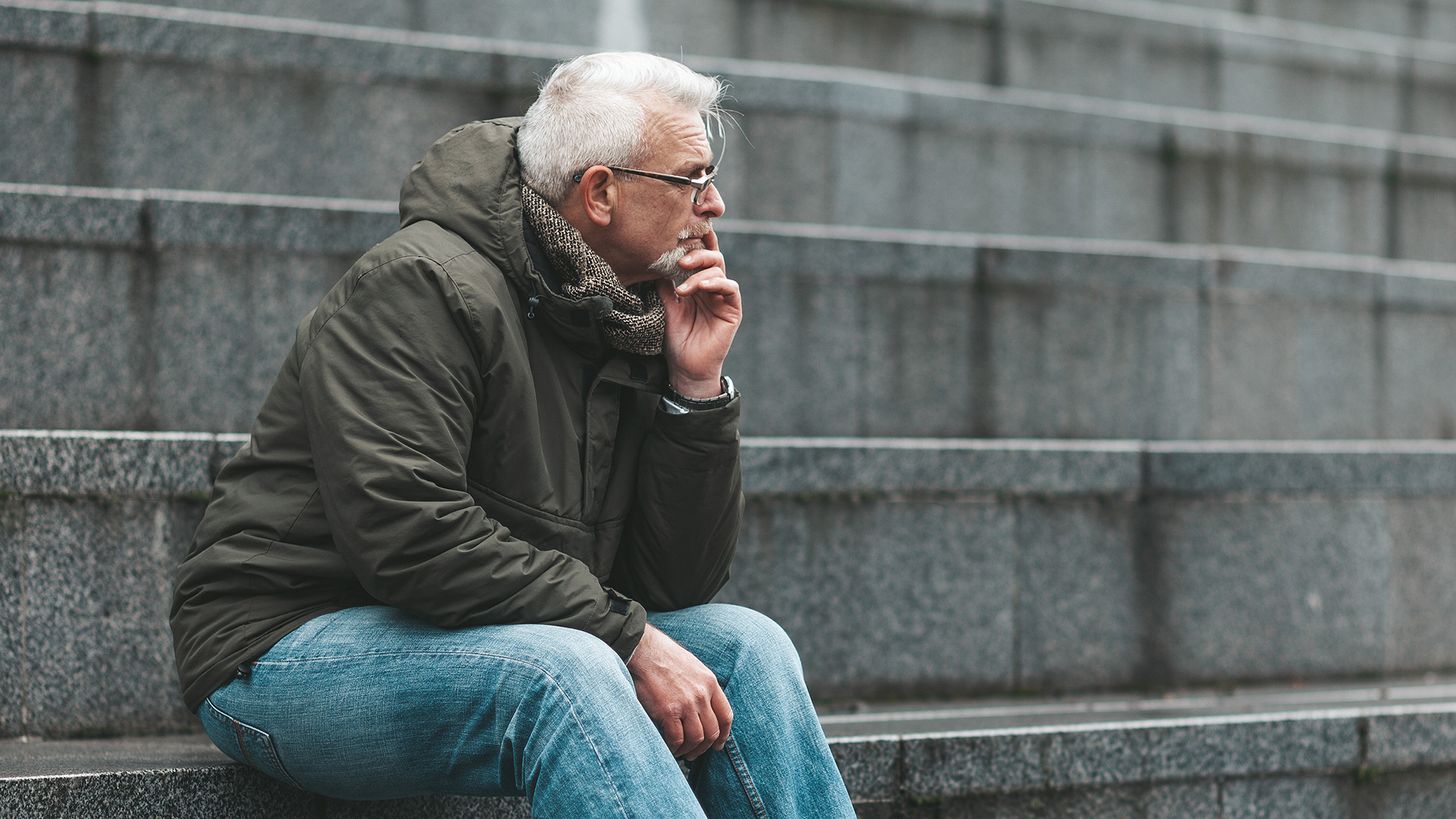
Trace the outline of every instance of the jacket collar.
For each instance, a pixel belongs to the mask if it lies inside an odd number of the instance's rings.
[[[431,221],[456,233],[501,270],[527,304],[527,319],[542,322],[589,358],[604,359],[612,351],[605,339],[600,319],[613,308],[608,297],[567,298],[559,293],[559,279],[526,223],[521,202],[520,168],[515,148],[520,117],[471,122],[454,129],[435,142],[407,176],[400,193],[401,227],[421,221]]]

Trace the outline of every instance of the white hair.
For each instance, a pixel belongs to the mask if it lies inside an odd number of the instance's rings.
[[[552,204],[560,204],[575,183],[574,175],[596,164],[629,166],[641,160],[646,104],[658,99],[682,110],[695,111],[704,118],[705,127],[721,126],[724,114],[720,106],[726,85],[718,78],[698,74],[678,62],[642,52],[606,52],[581,56],[555,66],[542,85],[538,97],[527,111],[517,137],[517,147],[524,180]]]

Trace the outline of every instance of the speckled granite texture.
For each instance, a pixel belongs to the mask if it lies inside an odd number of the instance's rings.
[[[202,771],[167,770],[91,776],[0,780],[0,817],[7,819],[37,819],[56,816],[85,817],[146,816],[185,819],[226,815],[278,817],[282,819],[313,819],[318,816],[317,799],[238,766]]]
[[[1131,723],[1081,730],[1036,732],[1009,730],[988,735],[905,737],[904,746],[905,789],[909,797],[944,798],[970,794],[1130,784],[1145,784],[1306,771],[1353,770],[1361,760],[1357,725],[1355,719],[1273,719],[1252,716],[1245,720],[1217,720],[1184,724]]]
[[[21,549],[10,546],[9,541],[24,525],[25,501],[11,497],[0,497],[0,532],[4,539],[0,541],[0,738],[24,734],[24,705],[28,682],[25,666],[24,611],[25,607],[23,574],[27,557]]]
[[[0,239],[8,242],[23,241],[66,243],[74,245],[138,248],[144,246],[142,217],[145,195],[140,191],[52,187],[41,185],[19,185],[0,183]]]
[[[899,796],[900,782],[901,744],[898,739],[887,737],[861,738],[834,739],[830,741],[830,748],[847,788],[856,802],[895,802]]]
[[[1456,766],[1456,711],[1413,710],[1409,713],[1396,713],[1373,718],[1369,721],[1368,752],[1369,761],[1372,766],[1388,769],[1412,767]]]
[[[150,734],[191,729],[193,720],[180,703],[166,618],[170,603],[172,573],[190,541],[211,486],[219,445],[214,435],[187,434],[2,432],[0,438],[0,585],[4,592],[5,628],[0,634],[0,682],[8,682],[0,699],[0,736]]]
[[[1281,127],[1242,115],[1116,103],[1079,104],[1008,85],[932,84],[886,75],[864,78],[838,71],[690,57],[698,69],[726,74],[743,117],[742,134],[730,137],[735,172],[722,185],[739,216],[804,222],[1149,240],[1164,238],[1378,255],[1393,247],[1412,258],[1456,260],[1456,249],[1442,208],[1426,206],[1430,190],[1456,179],[1456,151],[1442,141],[1373,140],[1368,132]],[[2,178],[18,181],[388,198],[396,193],[401,175],[435,136],[466,120],[522,112],[542,72],[580,46],[464,39],[270,19],[250,20],[138,7],[99,7],[91,11],[91,37],[84,48],[22,28],[13,73],[55,88],[54,105],[15,107],[6,117],[17,134],[43,133],[41,122],[68,136],[76,150],[49,152],[67,160],[49,168],[25,159],[47,154],[34,140],[0,146]],[[1220,97],[1266,106],[1267,83],[1253,82],[1242,96],[1231,78],[1220,78]],[[959,54],[965,45],[926,49],[835,49],[839,53]],[[1447,109],[1438,86],[1420,125],[1442,131],[1453,125],[1428,109]],[[1285,110],[1322,97],[1329,89],[1285,90]],[[105,106],[95,110],[87,85],[105,87]],[[1306,80],[1302,63],[1283,72],[1295,84]],[[1148,44],[1134,38],[1119,54],[1139,54]],[[799,60],[806,34],[787,35]],[[1402,219],[1377,218],[1393,200]],[[1390,95],[1366,88],[1360,92],[1383,105]],[[1137,26],[1113,25],[1112,33],[1129,37]],[[1339,83],[1344,68],[1322,71]],[[1060,72],[1077,83],[1086,71]],[[1034,72],[1017,78],[1035,88]],[[1356,89],[1371,71],[1355,72]],[[878,195],[859,195],[868,183]]]
[[[1456,436],[1456,358],[1450,357],[1456,281],[1428,276],[1449,266],[1244,250],[1217,252],[1166,245],[822,228],[754,222],[722,225],[735,272],[748,293],[768,294],[738,337],[729,367],[745,395],[768,396],[744,417],[749,434],[1130,438],[1435,438]],[[0,281],[17,296],[0,305],[0,326],[11,354],[0,361],[0,378],[18,387],[0,394],[0,427],[242,430],[248,428],[302,317],[361,252],[394,228],[394,205],[388,202],[210,193],[115,191],[0,183]],[[824,395],[840,396],[838,412],[823,412]],[[1248,476],[1278,477],[1256,464]]]
[[[0,490],[8,494],[119,497],[136,496],[169,497],[209,493],[213,477],[213,461],[218,445],[215,435],[186,433],[142,433],[0,430]]]
[[[1437,757],[1381,767],[1375,751],[1362,746],[1361,734],[1402,711],[1401,720],[1443,718],[1452,704],[1432,702],[1424,705],[1367,707],[1237,716],[1153,717],[1131,721],[1044,720],[1042,725],[1013,724],[1000,729],[957,732],[963,721],[948,710],[943,732],[847,735],[831,739],[831,747],[861,816],[1152,817],[1435,817],[1456,803],[1456,769]],[[324,799],[297,791],[227,760],[201,736],[97,741],[35,742],[0,741],[0,817],[112,816],[129,811],[170,816],[258,815],[368,819],[402,817],[529,819],[522,799],[434,797],[366,803]],[[1285,695],[1285,704],[1310,709],[1318,703]]]
[[[591,0],[498,0],[486,8],[471,0],[354,0],[346,8],[328,0],[160,0],[156,5],[263,15],[274,15],[400,29],[548,42],[592,45],[597,39],[597,8]]]
[[[997,16],[989,0],[963,0],[931,6],[908,0],[770,9],[719,1],[687,5],[655,0],[641,9],[652,24],[640,34],[643,46],[665,54],[694,41],[693,53],[834,65],[986,83],[999,71],[1011,85],[1116,97],[1129,94],[1144,100],[1394,129],[1400,103],[1393,86],[1405,68],[1387,38],[1368,38],[1364,32],[1381,32],[1441,39],[1456,36],[1456,13],[1444,5],[1395,0],[1308,4],[1274,0],[1242,5],[1231,0],[1195,0],[1160,20],[1125,15],[1109,8],[1014,0]],[[346,10],[324,0],[159,0],[156,5],[293,17],[396,29],[592,46],[599,43],[599,7],[590,0],[500,1],[487,11],[466,0],[355,0]],[[1242,10],[1341,27],[1344,50],[1321,49],[1290,39],[1294,31],[1279,20],[1228,17],[1217,12]],[[1417,41],[1405,44],[1416,58],[1416,86],[1438,94],[1445,61],[1418,57],[1439,54],[1442,49]],[[987,61],[997,23],[1009,36],[1000,37],[999,61]],[[51,33],[58,42],[85,41],[83,30]],[[1224,48],[1207,49],[1209,29],[1219,29]],[[1152,75],[1128,89],[1125,74]],[[1109,66],[1108,52],[1136,52]],[[734,32],[702,42],[701,31]],[[1418,110],[1434,106],[1418,98],[1410,103]],[[1270,29],[1286,34],[1282,40],[1269,37]]]
[[[157,248],[254,248],[297,255],[357,255],[398,227],[398,206],[384,201],[169,192],[163,195],[152,194],[146,201],[150,220],[150,240]]]
[[[1067,690],[1414,673],[1451,668],[1456,661],[1456,601],[1446,564],[1456,552],[1452,521],[1456,446],[1443,444],[1177,444],[767,439],[747,439],[744,450],[747,514],[731,581],[719,599],[751,605],[779,621],[797,643],[812,691],[822,700]],[[197,434],[0,432],[0,613],[0,735],[179,731],[191,723],[177,701],[165,621],[171,573],[190,541],[215,472],[246,437]]]
[[[166,618],[170,603],[171,575],[177,561],[174,545],[187,542],[192,531],[175,531],[169,526],[171,505],[137,499],[35,499],[26,501],[26,525],[10,543],[22,549],[25,560],[23,618],[25,629],[25,733],[44,735],[83,735],[144,734],[188,730],[193,722],[180,703]]]

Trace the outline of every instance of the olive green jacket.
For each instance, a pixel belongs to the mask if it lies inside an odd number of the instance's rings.
[[[383,603],[445,628],[507,623],[557,624],[590,632],[627,659],[643,635],[646,608],[663,611],[708,602],[726,581],[742,512],[738,435],[739,398],[720,408],[675,415],[663,410],[664,360],[616,352],[606,345],[598,319],[611,303],[601,296],[569,301],[551,287],[555,277],[523,227],[513,119],[470,123],[442,137],[408,176],[401,195],[402,228],[363,256],[306,317],[244,447],[222,470],[188,556],[177,573],[171,623],[184,700],[193,709],[245,664],[312,617],[341,608]]]

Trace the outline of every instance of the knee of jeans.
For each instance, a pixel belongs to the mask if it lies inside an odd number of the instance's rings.
[[[790,637],[776,621],[755,610],[732,604],[710,604],[704,608],[712,608],[711,616],[720,623],[720,629],[732,636],[739,655],[738,662],[740,666],[747,661],[762,669],[789,669],[795,677],[803,678],[799,654]]]
[[[567,693],[596,690],[605,687],[624,687],[628,692],[632,690],[631,678],[624,663],[613,648],[595,636],[579,630],[562,627],[548,627],[548,636],[542,640],[534,659],[542,673],[543,683],[563,690]]]

